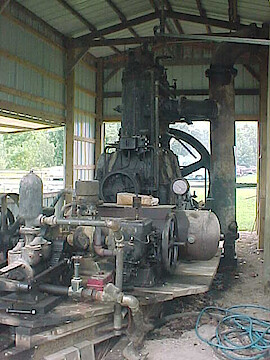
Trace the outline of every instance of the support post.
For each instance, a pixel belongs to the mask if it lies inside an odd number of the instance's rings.
[[[73,180],[74,176],[73,174],[74,140],[74,113],[75,91],[75,73],[74,69],[67,74],[66,83],[66,115],[65,138],[65,188],[73,187]],[[74,62],[75,54],[73,49],[68,49],[67,56],[67,69],[71,67],[69,66]]]
[[[264,289],[266,294],[270,294],[270,165],[269,167],[270,161],[270,77],[268,71],[264,75],[267,79],[267,86],[268,84],[267,92],[267,111],[266,134],[266,166],[265,189],[265,213],[264,234]],[[268,70],[269,72],[270,66],[270,49],[269,47],[268,62]]]
[[[210,97],[218,102],[219,106],[219,114],[217,118],[211,122],[211,196],[213,199],[211,207],[218,217],[221,225],[221,230],[224,235],[224,259],[226,263],[234,265],[236,263],[235,242],[238,236],[236,218],[236,190],[235,167],[234,151],[235,139],[235,103],[234,78],[236,74],[236,70],[232,66],[216,65],[211,65],[210,69],[206,72],[209,79],[210,86],[209,93]]]
[[[95,133],[95,137],[96,141],[95,146],[95,164],[97,164],[98,159],[101,153],[101,143],[102,145],[101,137],[102,133],[103,113],[103,81],[104,75],[103,71],[104,71],[103,61],[102,59],[98,59],[97,68],[96,89],[96,95],[97,93],[96,102],[96,116]]]
[[[257,211],[258,215],[257,219],[259,239],[259,248],[263,249],[264,245],[264,238],[265,210],[266,202],[265,204],[266,188],[266,178],[267,160],[266,158],[267,154],[266,150],[267,146],[267,93],[268,81],[267,77],[268,71],[268,55],[266,50],[265,56],[263,56],[260,65],[260,105],[259,128],[259,139],[258,174],[258,179],[257,204]]]

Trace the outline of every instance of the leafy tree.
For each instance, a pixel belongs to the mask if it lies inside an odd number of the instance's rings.
[[[43,130],[26,132],[14,134],[6,134],[2,135],[1,140],[0,152],[1,156],[0,167],[6,169],[16,169],[29,170],[32,168],[39,168],[60,165],[63,163],[63,140],[64,134],[63,129],[51,130]]]
[[[236,161],[237,165],[248,167],[255,167],[257,164],[257,122],[236,122]]]

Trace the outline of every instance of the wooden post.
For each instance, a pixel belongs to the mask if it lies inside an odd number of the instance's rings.
[[[258,219],[257,219],[259,239],[259,248],[263,249],[264,245],[264,237],[265,211],[266,181],[266,177],[267,161],[266,157],[267,139],[267,93],[268,81],[267,77],[268,71],[268,55],[266,51],[260,64],[260,105],[259,128],[259,144],[258,177],[257,205],[258,213]]]
[[[95,164],[97,164],[97,161],[101,153],[101,147],[102,141],[101,141],[103,117],[103,81],[104,73],[103,75],[104,68],[102,59],[98,59],[97,68],[96,89],[97,96],[96,99],[96,116],[95,133],[95,137],[96,141],[95,146]]]
[[[269,294],[270,292],[270,77],[268,72],[267,73],[264,74],[267,79],[268,79],[267,84],[268,84],[267,93],[267,117],[266,128],[266,160],[265,193],[265,212],[264,235],[264,288],[266,293]],[[270,63],[268,62],[268,70],[269,71],[270,67]],[[268,61],[270,60],[270,54],[268,54]],[[270,53],[270,47],[269,50]]]
[[[74,69],[67,75],[66,84],[66,116],[65,139],[65,187],[73,187],[73,177],[74,179],[73,170],[73,165],[74,143],[74,112],[75,90],[75,74]],[[69,49],[67,53],[67,67],[68,69],[74,60],[74,50]]]

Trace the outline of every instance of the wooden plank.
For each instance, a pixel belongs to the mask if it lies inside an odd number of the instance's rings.
[[[64,110],[66,106],[56,101],[26,92],[18,89],[13,88],[0,84],[0,91],[4,92],[10,95],[16,96],[32,101],[44,104],[60,109]]]
[[[186,95],[189,96],[199,96],[203,95],[205,96],[209,95],[209,89],[178,89],[175,91],[175,95],[178,96]],[[242,88],[238,89],[235,89],[235,95],[259,95],[259,89],[254,88],[240,89]],[[111,91],[109,92],[104,92],[104,98],[119,98],[123,95],[121,91]]]
[[[73,182],[74,176],[73,172],[74,152],[74,118],[75,112],[74,108],[75,100],[75,72],[73,69],[69,74],[67,78],[66,85],[67,98],[66,103],[66,125],[65,148],[65,188],[73,188]],[[67,52],[67,61],[68,67],[74,60],[75,54],[74,50],[69,49]],[[71,201],[71,195],[68,200]]]
[[[95,165],[74,165],[74,170],[94,170],[96,168]]]
[[[2,115],[4,116],[11,117],[20,118],[27,121],[33,121],[39,123],[43,123],[47,125],[52,124],[61,126],[65,123],[65,119],[63,116],[46,111],[41,110],[37,110],[32,108],[16,104],[12,102],[0,100],[0,109],[3,109],[8,111],[12,113],[10,114],[2,111]],[[19,116],[19,114],[23,114],[27,116],[23,117],[25,116]]]
[[[89,143],[95,144],[96,140],[92,138],[89,138],[81,136],[76,136],[75,134],[74,139],[74,140],[81,141]]]
[[[134,290],[137,296],[149,296],[150,301],[164,301],[164,296],[167,296],[167,299],[172,299],[178,297],[203,293],[208,291],[215,276],[219,265],[220,257],[220,251],[218,251],[217,255],[208,261],[183,261],[178,264],[174,275],[167,277],[162,285],[149,288],[145,288],[135,287]]]
[[[29,61],[21,58],[17,56],[12,54],[6,50],[4,49],[0,49],[0,56],[2,56],[8,59],[26,67],[37,72],[38,73],[44,76],[52,79],[61,83],[65,83],[65,79],[59,75],[52,72],[48,71],[41,67],[40,66],[36,65]]]

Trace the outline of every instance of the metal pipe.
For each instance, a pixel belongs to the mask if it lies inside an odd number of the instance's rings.
[[[31,286],[28,284],[23,283],[18,281],[0,277],[0,291],[11,292],[26,292],[30,290],[31,290]]]
[[[39,285],[39,290],[46,293],[63,296],[68,296],[68,289],[70,288],[63,286],[50,284],[44,283]]]
[[[159,155],[158,151],[159,147],[159,82],[157,79],[155,82],[154,92],[155,90],[155,141],[154,139],[155,147],[155,154],[156,160],[155,165],[155,172],[156,190],[160,189],[159,188]]]
[[[123,277],[124,255],[124,248],[123,239],[124,241],[123,235],[117,232],[118,236],[119,237],[115,238],[116,246],[115,252],[116,256],[116,267],[115,284],[117,288],[121,291],[122,291],[123,283]],[[121,330],[122,326],[122,311],[120,303],[115,305],[114,320],[114,328],[117,332]]]
[[[72,194],[73,190],[71,189],[66,189],[68,188],[64,189],[60,190],[60,191],[56,196],[54,199],[52,205],[51,203],[51,207],[55,207],[58,201],[66,194]]]

